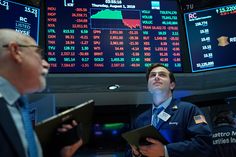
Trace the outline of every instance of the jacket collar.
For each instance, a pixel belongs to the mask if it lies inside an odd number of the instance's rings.
[[[180,100],[172,99],[170,104],[165,110],[166,113],[170,115],[170,117],[173,115],[176,110],[178,110],[178,105],[177,105],[179,101]],[[164,122],[161,118],[159,122],[160,123],[158,128],[156,129],[159,129],[165,122],[165,120]]]

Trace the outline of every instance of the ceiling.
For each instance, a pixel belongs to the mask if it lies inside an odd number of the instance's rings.
[[[94,99],[97,106],[98,105],[117,105],[136,104],[134,105],[150,103],[152,102],[151,95],[147,91],[146,82],[144,73],[140,74],[108,74],[100,74],[49,74],[47,78],[47,89],[42,93],[37,93],[31,95],[32,100],[38,99],[46,94],[52,94],[55,96],[56,104],[59,106],[72,106],[76,104],[81,103],[89,99]],[[234,93],[236,89],[236,68],[231,68],[227,69],[224,69],[212,71],[196,73],[179,73],[175,74],[177,83],[177,86],[173,95],[178,98],[181,97],[189,97],[194,100],[194,96],[202,95],[197,99],[203,100],[209,98],[206,95],[217,93],[227,93],[226,95],[220,94],[221,98],[228,97],[229,93]],[[116,84],[120,85],[119,89],[112,91],[107,89],[108,85],[113,85]],[[210,99],[214,99],[213,95]]]

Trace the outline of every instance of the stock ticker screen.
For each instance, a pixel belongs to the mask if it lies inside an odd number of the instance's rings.
[[[40,13],[40,9],[27,5],[14,2],[6,0],[0,0],[0,28],[8,28],[15,29],[16,31],[26,35],[30,36],[35,39],[35,40],[38,44],[39,36],[39,27]]]
[[[236,66],[236,57],[235,52],[236,40],[236,36],[235,32],[236,24],[234,21],[236,20],[236,4],[224,6],[209,9],[201,10],[184,14],[185,24],[190,57],[192,72],[206,71],[209,70],[225,68]]]
[[[92,1],[78,0],[46,0],[45,4],[46,12],[46,58],[50,65],[50,73],[67,73],[96,72],[100,73],[113,72],[125,73],[134,72],[144,72],[150,64],[158,62],[167,66],[175,72],[182,72],[181,56],[179,30],[178,9],[176,0],[161,0],[157,1],[145,0],[96,0]]]

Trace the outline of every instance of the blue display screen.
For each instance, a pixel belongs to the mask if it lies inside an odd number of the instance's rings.
[[[184,14],[185,25],[186,29],[188,45],[191,64],[192,72],[204,71],[209,70],[218,69],[236,66],[236,57],[235,52],[236,40],[236,36],[235,32],[236,24],[234,21],[236,20],[236,5],[235,4],[208,9],[187,13]]]
[[[6,0],[0,0],[0,28],[9,28],[14,29],[18,32],[28,35],[35,39],[38,44],[39,38],[39,24],[40,14],[40,10],[41,9],[30,6],[23,4],[18,3]]]

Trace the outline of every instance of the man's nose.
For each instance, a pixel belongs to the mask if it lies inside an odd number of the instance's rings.
[[[49,63],[45,60],[43,58],[42,62],[43,68],[47,69],[51,68],[50,67]]]
[[[157,73],[155,76],[155,80],[159,80],[159,75]]]

